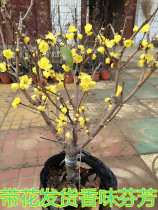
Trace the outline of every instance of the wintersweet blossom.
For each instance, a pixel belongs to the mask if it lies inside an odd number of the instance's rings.
[[[90,48],[89,48],[86,50],[87,54],[91,54],[92,53],[92,49]]]
[[[142,50],[144,50],[148,47],[148,43],[147,40],[143,40],[141,44],[142,46]]]
[[[80,41],[83,37],[83,35],[79,33],[77,36],[79,40],[80,38]]]
[[[106,103],[110,101],[110,98],[108,97],[106,98],[105,98],[104,102],[106,102]]]
[[[106,64],[110,64],[111,60],[110,58],[106,58],[105,61]]]
[[[38,111],[43,112],[47,109],[46,108],[45,106],[39,106],[37,107]]]
[[[114,40],[117,44],[121,39],[121,36],[117,34],[114,36]]]
[[[127,47],[131,47],[134,43],[134,41],[129,39],[124,41],[124,46]]]
[[[43,40],[42,40],[39,45],[39,49],[42,54],[45,55],[49,49],[49,47],[48,43]]]
[[[60,73],[56,73],[56,80],[58,80],[60,82],[64,80],[64,74]]]
[[[68,40],[72,40],[74,37],[74,33],[69,33],[71,34],[66,34],[67,41]]]
[[[105,48],[104,47],[100,47],[96,50],[99,52],[103,54],[104,54],[105,50]]]
[[[87,23],[85,27],[84,26],[85,30],[85,33],[89,36],[93,33],[92,30],[92,25],[88,23]]]
[[[6,63],[4,62],[2,63],[0,63],[0,70],[1,72],[5,72],[7,70],[6,65]]]
[[[77,77],[81,80],[80,85],[80,87],[84,88],[83,89],[83,91],[88,91],[92,88],[95,87],[96,83],[97,82],[92,81],[92,80],[91,76],[85,73],[79,73],[81,74]]]
[[[50,41],[50,43],[53,47],[56,43],[56,36],[51,32],[49,32],[46,36],[45,34],[45,39],[49,39]]]
[[[148,24],[144,25],[141,29],[141,33],[144,33],[149,31],[150,27],[150,26],[151,25]]]
[[[64,131],[63,128],[58,128],[58,133],[60,136],[63,132]]]
[[[145,59],[142,59],[138,61],[138,65],[139,67],[143,67],[145,62]]]
[[[10,50],[12,49],[7,49],[9,50],[3,50],[3,55],[8,59],[12,59],[14,55],[14,53]]]
[[[65,136],[68,138],[72,139],[72,134],[71,136],[70,132],[67,132]]]
[[[115,42],[116,41],[112,40],[106,39],[105,42],[106,47],[111,48],[114,46]]]
[[[32,78],[28,78],[28,76],[26,75],[19,77],[20,81],[20,85],[19,85],[21,89],[23,89],[27,90],[32,82]]]
[[[92,54],[92,57],[91,57],[94,61],[96,58],[96,54]]]
[[[77,30],[75,27],[76,26],[70,26],[68,30],[73,33],[78,31]]]
[[[111,57],[116,58],[117,57],[117,53],[112,52],[110,53]]]
[[[148,44],[149,51],[150,50],[154,50],[154,46],[153,43],[152,43]]]
[[[69,66],[68,66],[64,64],[63,63],[62,68],[63,68],[65,72],[69,72],[70,69]]]
[[[20,98],[15,98],[13,102],[12,101],[12,106],[15,108],[17,108],[18,104],[22,102],[21,101]]]
[[[67,109],[65,107],[61,109],[61,111],[64,115],[65,114],[67,113]]]
[[[11,86],[11,88],[16,90],[19,89],[19,84],[17,83],[12,83]]]
[[[27,45],[29,43],[30,39],[27,35],[24,39],[24,41]]]
[[[118,86],[117,91],[115,96],[119,96],[122,91],[122,87],[119,85]]]
[[[139,27],[135,25],[133,29],[133,32],[136,32],[139,28]]]
[[[76,54],[74,58],[74,62],[77,63],[81,63],[83,61],[83,57],[77,54]]]
[[[82,51],[84,50],[84,46],[82,45],[78,45],[78,49]]]
[[[38,62],[38,64],[40,68],[45,70],[48,71],[49,71],[52,66],[53,65],[49,63],[50,61],[45,57],[41,58]]]

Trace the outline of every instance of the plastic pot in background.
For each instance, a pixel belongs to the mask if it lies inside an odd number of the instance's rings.
[[[109,80],[111,72],[110,70],[104,69],[102,70],[100,70],[100,75],[102,80]]]
[[[7,84],[11,83],[12,80],[11,79],[9,74],[5,73],[0,75],[2,83],[5,84]]]
[[[90,74],[93,79],[93,81],[98,82],[99,80],[99,73],[98,72],[94,74],[96,75],[93,74],[95,73],[90,73]],[[94,75],[94,77],[92,76]]]
[[[66,74],[65,79],[65,83],[73,83],[74,80],[73,75],[74,74]]]
[[[105,190],[110,190],[108,189],[113,188],[113,190],[117,190],[117,181],[116,177],[111,170],[98,159],[92,156],[87,152],[86,151],[82,151],[81,161],[92,167],[93,171],[100,177]],[[42,188],[46,189],[47,187],[47,183],[46,185],[47,180],[48,172],[49,174],[49,169],[53,168],[57,170],[58,170],[61,168],[61,164],[62,162],[65,158],[65,152],[62,152],[58,154],[53,156],[46,161],[42,170],[40,174],[40,189]],[[56,208],[52,206],[49,206],[41,209],[46,210],[62,210],[62,208]],[[71,209],[71,207],[69,205],[67,208],[63,208],[66,209]],[[41,199],[42,201],[43,197],[41,194]],[[107,206],[107,210],[110,210],[109,206],[108,208]]]

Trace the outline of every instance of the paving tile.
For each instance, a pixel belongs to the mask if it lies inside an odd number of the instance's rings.
[[[21,177],[19,181],[18,188],[19,189],[29,188],[33,188],[34,184],[34,178],[32,177]]]
[[[22,168],[20,172],[20,176],[23,177],[33,176],[35,171],[35,168],[34,167],[30,167],[28,168]]]
[[[158,89],[157,87],[149,86],[150,87],[146,86],[141,87],[135,94],[135,96],[137,99],[144,100],[150,100],[157,99],[158,97]],[[126,91],[130,92],[134,89],[132,88],[126,88],[125,86],[125,90],[128,90]]]
[[[154,153],[158,152],[158,140],[157,142],[158,136],[158,131],[157,127],[158,123],[158,118],[147,118],[149,119],[132,120],[128,121],[129,125],[126,129],[122,129],[122,132],[130,138],[133,145],[138,152],[139,154]]]
[[[0,183],[1,183],[5,181],[12,180],[10,179],[18,178],[19,174],[19,169],[14,169],[10,170],[0,170]]]

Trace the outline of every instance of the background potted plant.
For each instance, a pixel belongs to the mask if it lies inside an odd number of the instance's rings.
[[[151,59],[146,52],[145,56],[142,56],[139,62],[143,68],[145,61],[149,69],[144,76],[145,68],[139,81],[134,88],[124,100],[123,96],[124,90],[124,86],[119,85],[119,73],[138,51],[144,49],[143,42],[143,36],[135,52],[124,62],[122,62],[122,56],[126,49],[134,44],[133,40],[139,31],[146,33],[148,29],[148,23],[152,20],[158,9],[155,10],[154,13],[145,20],[136,32],[134,32],[131,38],[125,41],[118,59],[118,64],[116,67],[116,73],[114,89],[114,95],[105,99],[105,108],[103,117],[97,125],[92,125],[89,117],[87,114],[86,103],[83,102],[87,96],[90,89],[94,88],[96,84],[88,74],[84,73],[84,66],[91,57],[91,53],[94,53],[97,49],[101,54],[107,53],[109,59],[113,61],[113,57],[109,52],[110,45],[119,43],[123,38],[123,34],[115,36],[114,40],[107,40],[104,44],[99,36],[92,32],[92,25],[87,23],[85,27],[85,32],[87,36],[94,35],[95,39],[93,45],[92,52],[88,55],[80,52],[76,46],[78,45],[79,33],[76,26],[69,26],[69,33],[67,36],[61,32],[61,36],[66,37],[67,40],[73,40],[75,44],[71,49],[67,46],[61,47],[61,53],[65,63],[63,67],[64,72],[68,72],[75,62],[77,68],[73,71],[74,81],[74,96],[70,94],[65,83],[65,75],[62,73],[56,73],[55,78],[59,81],[58,86],[50,84],[43,77],[45,73],[50,74],[52,65],[46,55],[50,45],[54,40],[54,35],[51,33],[47,41],[48,33],[42,41],[38,43],[37,54],[34,56],[30,48],[24,40],[22,33],[22,25],[23,19],[21,17],[18,27],[14,19],[10,19],[10,14],[4,4],[1,11],[3,16],[7,16],[7,24],[11,24],[17,37],[17,45],[13,47],[16,59],[16,69],[12,67],[6,71],[14,75],[17,81],[10,86],[14,89],[19,89],[30,103],[26,104],[19,98],[15,98],[12,104],[15,109],[19,104],[30,107],[30,108],[39,112],[45,121],[49,129],[56,139],[46,139],[44,136],[43,139],[55,142],[62,146],[63,152],[57,155],[52,157],[45,163],[44,168],[41,172],[41,187],[45,188],[50,187],[58,190],[65,187],[80,191],[83,187],[89,188],[93,187],[107,189],[112,188],[117,190],[117,181],[115,176],[110,169],[104,165],[101,161],[93,157],[83,150],[94,138],[102,128],[108,125],[121,109],[125,103],[129,100],[146,81],[150,76],[158,67],[158,57],[157,52]],[[36,68],[37,76],[37,83],[33,84],[31,82],[32,80],[19,74],[19,59],[21,55],[18,47],[20,41],[24,45]],[[88,169],[80,165],[82,161],[92,167]],[[50,209],[43,198],[43,207]],[[94,180],[101,180],[94,186]],[[7,55],[3,55],[9,60],[9,56],[12,51]],[[64,88],[64,94],[60,91],[60,87]],[[100,62],[93,73],[100,67]],[[32,86],[33,92],[27,90]],[[77,50],[73,54],[72,50]],[[105,38],[104,34],[100,35]],[[57,112],[53,112],[55,108]],[[78,138],[82,135],[82,139]],[[78,64],[80,67],[78,71]],[[90,180],[92,174],[93,178]]]

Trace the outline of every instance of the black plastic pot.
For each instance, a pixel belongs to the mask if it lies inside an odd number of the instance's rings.
[[[105,190],[109,190],[109,188],[113,188],[113,190],[117,190],[117,181],[116,177],[110,169],[106,166],[98,159],[92,156],[87,152],[83,150],[82,152],[83,156],[82,155],[81,161],[92,167],[94,172],[101,178]],[[46,161],[42,170],[40,174],[40,189],[43,188],[45,189],[48,186],[46,185],[47,179],[46,181],[49,171],[50,168],[55,168],[56,170],[60,168],[60,164],[65,158],[65,152],[62,152],[58,154],[54,156],[53,156]],[[55,210],[59,209],[62,210],[62,208],[55,208],[51,206],[44,208],[41,209],[46,210]],[[109,210],[110,210],[110,208],[106,208]],[[72,207],[68,208],[71,209],[71,208]],[[42,200],[42,197],[41,198]]]

